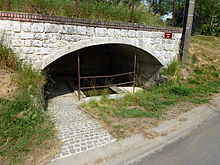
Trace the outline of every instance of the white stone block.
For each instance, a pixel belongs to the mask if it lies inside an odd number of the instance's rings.
[[[59,32],[60,26],[61,25],[55,24],[45,23],[45,32],[50,33],[55,33]]]
[[[20,33],[21,40],[22,39],[33,39],[34,38],[34,34],[32,33]]]
[[[32,23],[23,22],[22,24],[22,28],[24,32],[30,32],[31,30]]]
[[[173,42],[173,40],[169,39],[163,39],[162,42],[162,44],[172,44]]]
[[[107,36],[107,29],[105,28],[95,28],[95,33],[97,37],[103,37]]]
[[[24,46],[27,47],[31,47],[32,45],[32,41],[30,40],[25,40],[24,42]]]
[[[0,27],[3,31],[4,30],[10,31],[13,30],[12,21],[6,20],[1,20],[0,25],[1,23]]]
[[[173,36],[173,38],[178,40],[181,39],[182,35],[181,33],[174,33]]]
[[[15,32],[20,32],[21,30],[21,23],[16,21],[17,22],[13,22],[14,33]]]
[[[22,52],[26,54],[30,54],[34,53],[34,48],[30,47],[28,48],[23,48]]]
[[[149,44],[153,44],[154,42],[155,41],[151,38],[146,38],[145,41],[145,43]]]
[[[36,33],[35,36],[36,41],[37,40],[41,40],[42,41],[48,39],[48,35],[44,33]]]
[[[121,29],[123,30],[120,31],[121,37],[127,37],[128,35],[128,30]]]
[[[145,38],[151,38],[151,32],[147,31],[144,31],[144,34]]]
[[[128,30],[128,37],[133,38],[136,36],[136,31],[134,30]]]
[[[57,42],[55,43],[43,43],[43,47],[48,48],[57,48],[58,47],[58,43]]]
[[[120,35],[121,31],[118,29],[108,29],[107,32],[109,37],[113,37],[117,38],[121,36]]]
[[[86,35],[87,31],[87,30],[86,26],[77,26],[77,34],[82,35]]]
[[[161,44],[158,44],[154,46],[155,49],[161,51],[166,50],[166,46]]]
[[[0,29],[1,31],[5,30],[4,26],[5,22],[4,24],[5,20],[0,20]]]
[[[62,38],[65,39],[63,40],[76,42],[82,39],[81,38],[81,37],[77,35],[66,35]]]
[[[42,47],[43,46],[42,41],[37,40],[33,40],[32,42],[32,46],[37,47]]]
[[[50,38],[50,39],[55,41],[56,42],[61,39],[62,35],[58,33],[52,33],[47,36]]]
[[[94,36],[95,34],[94,27],[87,27],[87,35],[90,36]]]
[[[153,44],[162,44],[162,40],[160,38],[157,38],[153,39]]]
[[[50,49],[48,48],[37,48],[36,51],[37,54],[40,55],[45,55],[50,53]]]
[[[138,31],[140,30],[136,31],[136,36],[137,38],[141,38],[144,37],[144,31]]]
[[[22,44],[22,42],[18,40],[11,40],[11,45],[14,47],[20,47]]]
[[[34,23],[32,26],[32,32],[36,33],[40,33],[44,32],[45,24],[43,23]]]
[[[70,25],[61,25],[60,28],[59,32],[63,34],[76,34],[76,26]]]
[[[22,51],[19,55],[19,59],[23,60],[28,58],[28,54],[23,53],[24,50],[22,50]]]
[[[14,39],[15,35],[15,33],[11,31],[7,32],[9,31],[5,31],[3,35],[6,40],[9,39],[10,40]]]
[[[151,32],[150,36],[153,38],[161,38],[159,39],[163,38],[164,34],[164,32]]]

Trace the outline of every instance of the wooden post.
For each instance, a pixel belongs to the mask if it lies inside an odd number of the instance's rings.
[[[185,15],[187,14],[184,25],[182,40],[183,44],[182,57],[182,62],[185,63],[186,63],[188,57],[189,51],[188,53],[189,49],[189,46],[191,37],[191,33],[193,20],[194,10],[195,4],[195,0],[186,0],[186,6]]]

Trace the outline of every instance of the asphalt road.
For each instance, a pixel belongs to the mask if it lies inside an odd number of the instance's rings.
[[[137,165],[220,165],[220,114],[219,116],[215,118],[204,124],[197,129],[195,130],[189,135],[175,143],[167,146],[160,152],[156,153],[149,157],[147,157],[140,161],[135,163]]]

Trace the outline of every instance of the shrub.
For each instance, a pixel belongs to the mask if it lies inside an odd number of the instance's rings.
[[[206,24],[205,23],[202,27],[201,34],[204,35],[216,36],[220,36],[220,27],[212,25]]]

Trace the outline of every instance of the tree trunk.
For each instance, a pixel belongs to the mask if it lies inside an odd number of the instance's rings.
[[[8,11],[9,11],[9,4],[10,4],[9,0],[5,0],[5,10]]]
[[[132,22],[134,22],[134,17],[135,5],[135,0],[132,0]]]
[[[79,10],[80,0],[76,0],[76,7],[75,11],[75,15],[77,18],[79,14]]]
[[[175,26],[175,12],[176,8],[175,10],[176,6],[175,8],[176,5],[175,0],[173,0],[173,7],[172,20],[172,26]]]

